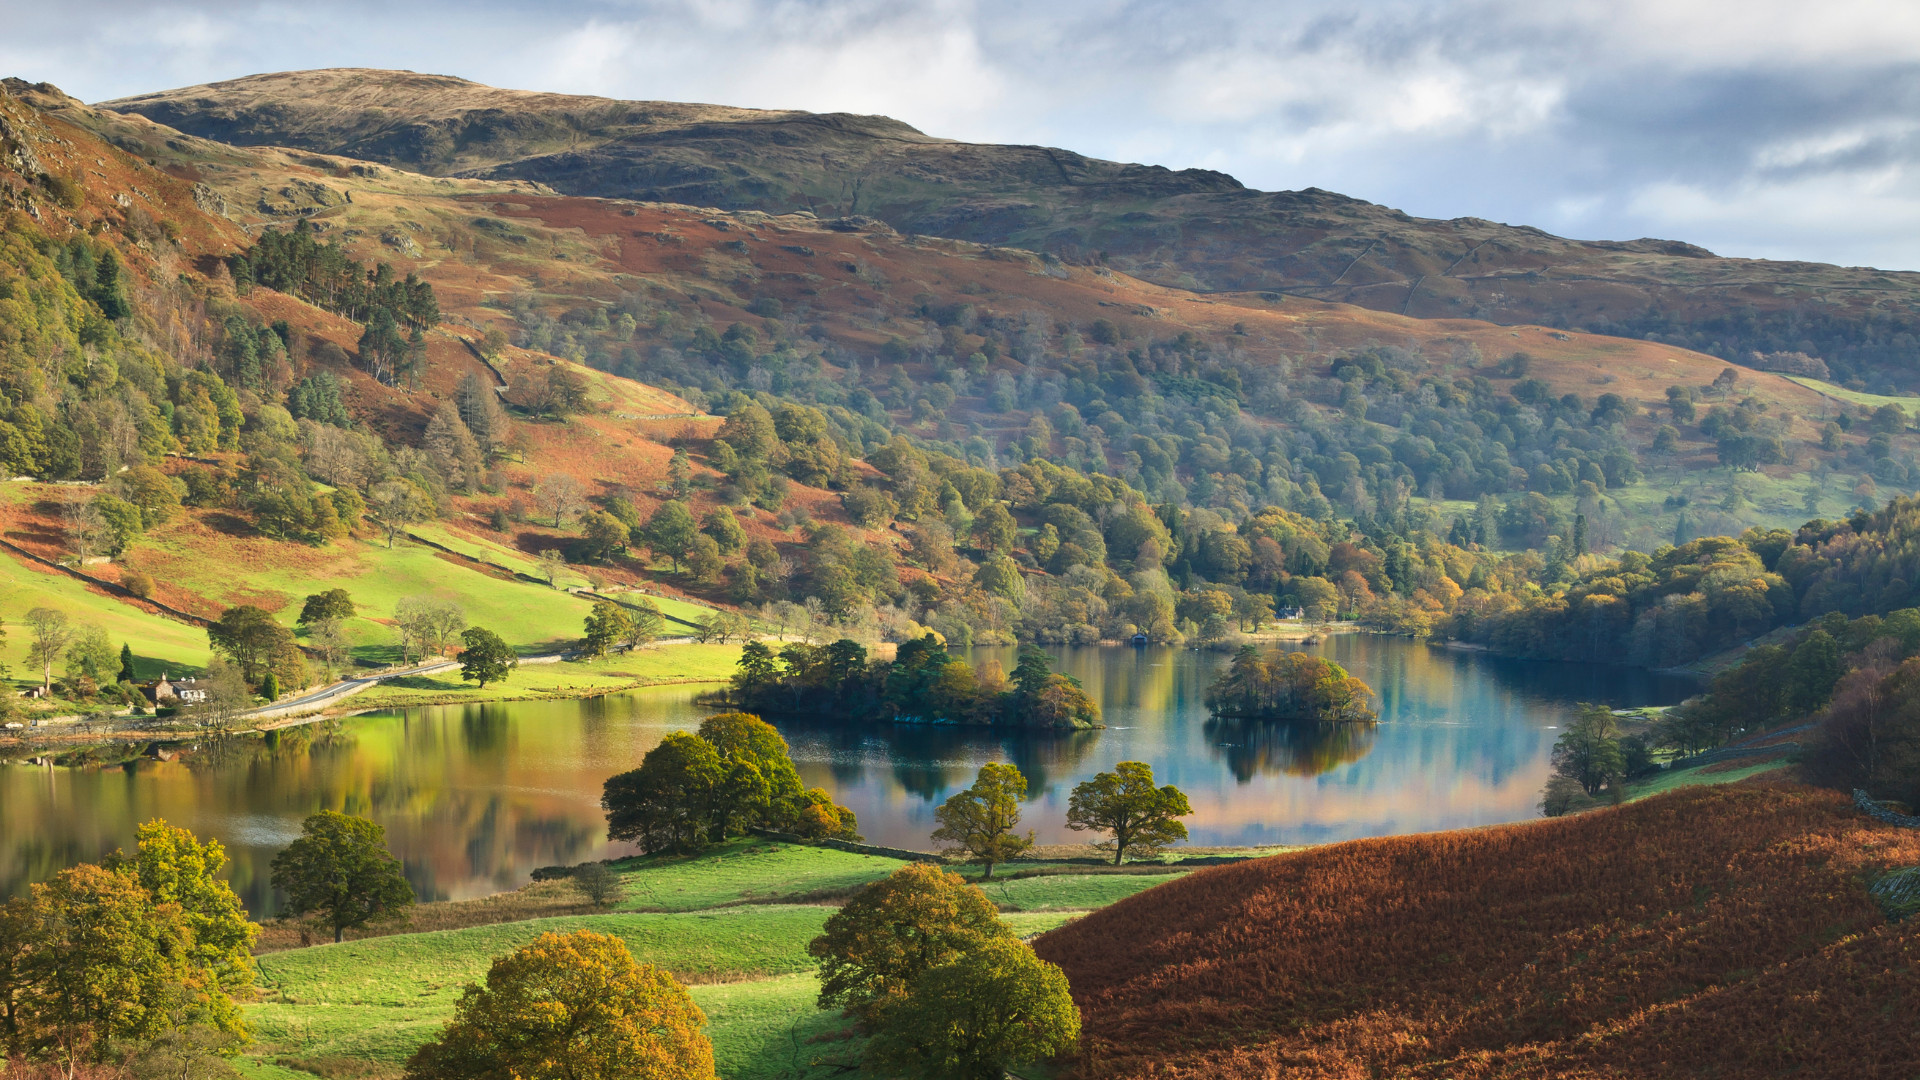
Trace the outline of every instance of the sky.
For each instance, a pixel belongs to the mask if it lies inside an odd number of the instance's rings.
[[[1226,171],[1256,189],[1330,189],[1428,217],[1481,217],[1584,239],[1678,238],[1730,255],[1920,270],[1920,4],[1910,0],[1376,0],[1060,0],[1044,4],[998,0],[709,0],[286,2],[126,0],[0,1],[0,74],[50,82],[88,102],[269,71],[340,66],[409,68],[514,88],[763,107],[888,114],[935,136],[1060,146],[1096,157]]]

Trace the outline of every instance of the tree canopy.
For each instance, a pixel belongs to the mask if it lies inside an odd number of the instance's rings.
[[[1072,830],[1108,832],[1112,838],[1098,845],[1112,849],[1115,865],[1120,865],[1128,855],[1149,856],[1169,844],[1187,838],[1187,828],[1177,819],[1192,813],[1187,797],[1172,785],[1155,788],[1151,765],[1141,762],[1119,762],[1114,772],[1103,772],[1075,786],[1071,795],[1066,825]]]
[[[1016,831],[1020,818],[1019,802],[1027,792],[1027,780],[1013,764],[990,762],[980,768],[973,786],[950,797],[935,813],[940,826],[931,836],[944,854],[963,854],[969,862],[984,864],[984,877],[991,879],[994,865],[1014,858],[1032,847],[1034,834],[1031,829],[1023,836]]]
[[[839,1008],[870,1023],[890,998],[905,994],[916,979],[933,967],[950,962],[989,939],[1013,937],[984,893],[958,876],[935,866],[917,863],[905,866],[878,882],[866,886],[826,921],[824,933],[810,941],[809,953],[820,961],[820,1008]]]
[[[368,819],[322,810],[303,821],[302,835],[272,860],[272,885],[285,894],[291,915],[315,914],[332,930],[336,943],[342,940],[345,929],[362,927],[374,921],[402,918],[416,899],[398,861],[385,848],[383,827]]]

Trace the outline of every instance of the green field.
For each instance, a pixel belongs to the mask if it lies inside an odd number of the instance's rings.
[[[1766,772],[1785,767],[1789,762],[1783,758],[1777,758],[1750,765],[1714,772],[1702,772],[1699,767],[1666,770],[1645,781],[1629,784],[1627,788],[1627,801],[1635,801],[1678,788],[1689,786],[1706,786],[1736,782]]]
[[[1911,416],[1920,415],[1920,397],[1899,397],[1873,394],[1850,390],[1831,383],[1804,376],[1786,375],[1785,378],[1824,395],[1853,404],[1874,408],[1889,404],[1895,405]]]
[[[493,683],[483,691],[474,684],[461,681],[457,670],[390,679],[349,699],[354,709],[403,708],[431,704],[454,704],[533,699],[560,696],[591,696],[647,685],[679,681],[724,681],[735,672],[741,646],[676,642],[593,660],[522,664],[504,683]]]
[[[107,631],[115,643],[132,642],[139,676],[156,677],[164,672],[198,671],[208,661],[209,649],[205,631],[194,625],[150,613],[92,589],[75,579],[9,556],[0,563],[0,621],[15,629],[0,641],[0,656],[17,678],[38,682],[40,673],[27,658],[28,635],[18,628],[24,613],[39,606],[64,611],[75,627],[96,625]],[[61,674],[61,665],[55,664],[55,676]]]
[[[336,587],[349,590],[360,614],[346,625],[358,658],[377,661],[397,660],[397,633],[385,624],[402,598],[417,596],[450,599],[461,605],[468,623],[493,629],[522,652],[551,651],[578,638],[591,603],[560,589],[485,573],[423,545],[402,543],[390,549],[379,543],[346,538],[323,548],[232,542],[231,560],[209,549],[206,533],[162,533],[137,544],[130,561],[187,590],[222,603],[253,603],[274,612],[285,624],[292,625],[304,596]],[[263,558],[278,553],[285,548],[286,559]],[[235,584],[244,581],[244,594],[235,591]]]
[[[845,893],[904,865],[895,859],[757,840],[734,840],[696,857],[646,857],[617,862],[627,894],[623,906],[673,909],[534,919],[429,933],[401,934],[260,956],[259,999],[245,1008],[256,1041],[240,1064],[245,1075],[273,1080],[396,1077],[410,1052],[437,1033],[466,982],[482,979],[492,960],[546,933],[590,929],[623,937],[638,959],[675,972],[707,1015],[720,1076],[753,1080],[803,1080],[848,1074],[840,1065],[858,1051],[858,1043],[826,1038],[845,1026],[837,1014],[816,1008],[817,982],[805,948],[834,908],[823,904],[766,903],[771,898]],[[1026,909],[1001,916],[1022,937],[1043,933],[1075,917],[1065,907],[1095,908],[1176,876],[1094,874],[1047,875],[990,884],[989,895]]]

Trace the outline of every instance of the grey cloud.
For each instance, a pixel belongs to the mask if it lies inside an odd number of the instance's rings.
[[[1737,26],[1714,20],[1719,4],[1538,5],[1537,0],[1383,0],[1375,3],[1134,0],[1038,5],[999,0],[736,0],[719,6],[637,0],[328,5],[325,9],[253,2],[191,2],[162,7],[112,0],[46,5],[0,0],[0,64],[25,78],[50,80],[89,100],[270,70],[351,64],[439,71],[508,86],[757,105],[887,112],[937,135],[1066,145],[1085,153],[1222,169],[1257,187],[1327,187],[1431,216],[1477,215],[1594,238],[1670,235],[1733,253],[1920,268],[1920,248],[1888,221],[1920,221],[1920,35],[1896,15],[1847,3],[1750,5]],[[934,63],[902,62],[900,48],[938,34],[953,37]]]

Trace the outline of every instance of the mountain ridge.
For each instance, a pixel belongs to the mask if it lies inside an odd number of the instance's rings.
[[[1841,382],[1878,392],[1920,389],[1920,273],[1726,258],[1679,239],[1581,241],[1476,217],[1426,218],[1318,188],[1260,192],[1223,173],[1104,161],[1059,148],[965,143],[931,136],[891,118],[608,99],[498,89],[460,79],[360,68],[260,75],[105,102],[100,108],[151,119],[192,135],[242,145],[270,143],[376,161],[426,174],[535,181],[564,194],[784,213],[805,209],[823,218],[870,215],[901,231],[1049,252],[1069,262],[1107,265],[1154,283],[1195,291],[1288,293],[1424,318],[1458,317],[1648,338],[1747,364],[1753,353],[1803,352],[1823,358]]]

